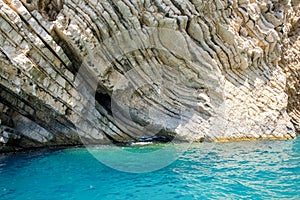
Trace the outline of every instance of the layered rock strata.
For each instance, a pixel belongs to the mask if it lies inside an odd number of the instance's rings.
[[[1,123],[0,144],[2,150],[10,150],[51,145],[98,144],[137,142],[154,138],[164,141],[221,141],[263,139],[290,139],[295,137],[300,124],[299,53],[300,49],[299,26],[299,2],[294,0],[273,1],[265,0],[214,0],[210,1],[194,0],[189,1],[170,0],[141,1],[112,0],[0,0],[0,99]]]
[[[288,112],[296,128],[298,133],[300,132],[300,76],[300,8],[299,10],[300,1],[292,1],[292,6],[289,11],[287,16],[288,22],[285,26],[285,35],[283,41],[283,53],[284,55],[282,61],[282,66],[286,73],[287,77],[287,83],[286,92],[289,96],[288,105]]]

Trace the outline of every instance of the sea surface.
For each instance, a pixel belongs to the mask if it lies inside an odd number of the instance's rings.
[[[106,146],[85,148],[81,147],[56,150],[42,150],[31,152],[23,152],[11,154],[0,155],[0,200],[20,200],[33,199],[44,200],[48,199],[67,200],[87,199],[116,200],[130,200],[139,199],[143,200],[192,199],[238,199],[242,198],[255,199],[300,199],[300,139],[285,141],[255,141],[224,143],[172,144],[123,147]],[[147,158],[150,152],[154,152],[173,145],[186,150],[179,153],[172,163],[154,171],[148,168],[147,172],[138,171],[137,169],[149,166],[157,166],[167,158],[168,154],[163,154],[150,162]],[[123,151],[142,156],[133,156],[123,165],[119,161],[125,162]],[[127,167],[135,166],[136,173],[123,172],[119,165]],[[94,155],[100,155],[116,165],[108,166]]]

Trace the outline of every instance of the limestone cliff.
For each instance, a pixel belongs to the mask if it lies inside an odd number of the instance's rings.
[[[0,0],[0,99],[1,123],[0,144],[2,150],[8,150],[49,145],[68,145],[84,143],[118,143],[148,140],[166,141],[177,140],[200,141],[218,141],[260,139],[289,139],[295,137],[300,128],[300,53],[300,30],[299,26],[300,10],[299,0],[190,0],[51,0]]]

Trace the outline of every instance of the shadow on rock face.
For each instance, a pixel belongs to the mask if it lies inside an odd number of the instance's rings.
[[[26,0],[25,2],[29,10],[37,10],[49,21],[55,21],[59,13],[63,7],[64,1],[65,0]]]

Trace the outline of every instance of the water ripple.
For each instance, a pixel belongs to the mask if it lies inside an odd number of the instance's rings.
[[[188,150],[175,162],[160,170],[142,174],[133,174],[116,171],[100,163],[84,148],[77,148],[54,151],[46,151],[0,155],[0,199],[23,199],[64,199],[68,200],[87,199],[117,199],[121,200],[134,199],[158,199],[236,199],[242,198],[259,199],[300,199],[300,139],[288,141],[261,141],[212,144],[192,144]],[[141,153],[149,151],[155,151],[157,147],[153,146],[131,147],[126,150],[132,152]],[[94,150],[105,155],[112,147],[101,147]],[[118,155],[114,155],[113,159],[118,159]]]

